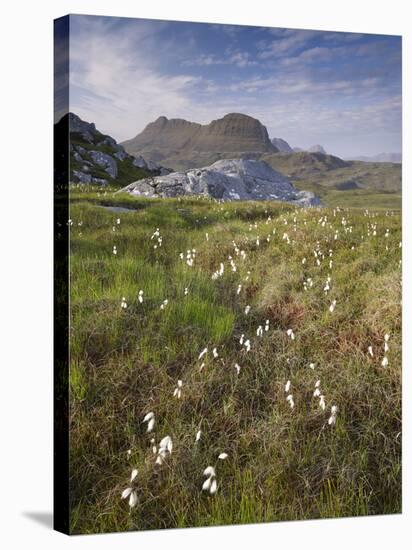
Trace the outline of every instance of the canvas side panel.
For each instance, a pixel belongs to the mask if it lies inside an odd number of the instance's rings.
[[[69,123],[68,119],[69,103],[69,15],[54,21],[54,529],[69,534],[69,373],[69,262],[68,253],[69,231],[68,177],[69,171]]]

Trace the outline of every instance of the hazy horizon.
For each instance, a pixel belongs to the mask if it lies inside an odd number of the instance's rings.
[[[98,129],[120,141],[134,137],[150,122],[162,115],[206,124],[231,112],[240,112],[258,118],[266,127],[270,136],[283,138],[293,147],[307,148],[316,144],[324,146],[327,152],[343,157],[364,155],[369,156],[385,152],[401,152],[402,115],[401,80],[401,37],[396,36],[199,23],[75,15],[70,17],[70,109],[84,119],[95,123]]]

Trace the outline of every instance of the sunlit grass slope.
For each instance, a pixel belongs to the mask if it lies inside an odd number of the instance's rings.
[[[270,202],[217,203],[205,199],[163,200],[135,199],[119,194],[77,192],[72,192],[70,261],[71,287],[70,439],[71,529],[74,533],[195,526],[401,512],[401,220],[398,212],[329,208],[296,210],[288,205]],[[216,492],[202,491],[207,466],[215,467]],[[169,435],[174,448],[159,452],[159,442]],[[154,412],[154,429],[148,434],[144,416]],[[115,212],[101,206],[118,205],[134,210]],[[129,486],[126,499],[120,497]]]

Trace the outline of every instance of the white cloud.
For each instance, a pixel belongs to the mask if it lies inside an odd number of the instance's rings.
[[[78,115],[96,123],[101,131],[109,133],[119,140],[129,138],[149,122],[160,115],[173,116],[179,112],[184,112],[190,103],[190,90],[201,79],[186,74],[171,76],[166,75],[156,69],[156,60],[150,53],[150,42],[154,38],[146,26],[139,26],[139,34],[134,27],[130,33],[123,30],[121,36],[116,35],[114,40],[107,40],[106,27],[99,22],[93,24],[93,30],[83,24],[71,42],[70,50],[71,66],[70,83],[72,92],[71,107]]]

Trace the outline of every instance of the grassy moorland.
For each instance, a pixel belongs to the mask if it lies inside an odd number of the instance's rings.
[[[217,203],[204,199],[161,200],[137,199],[119,194],[87,192],[76,189],[71,195],[70,218],[71,320],[70,411],[71,532],[84,533],[395,513],[401,512],[401,221],[399,211],[326,208],[297,210],[288,205],[270,202]],[[215,467],[216,492],[202,491],[207,466]],[[159,441],[170,435],[174,449],[159,454]],[[154,430],[148,434],[144,416],[154,412]],[[115,212],[101,205],[121,205],[134,210]],[[123,500],[120,495],[129,486],[133,492]],[[133,469],[139,470],[132,483],[130,479]]]

